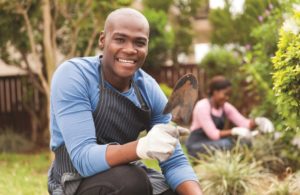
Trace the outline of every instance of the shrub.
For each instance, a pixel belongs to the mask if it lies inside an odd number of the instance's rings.
[[[0,152],[24,152],[29,151],[34,148],[34,144],[32,143],[23,136],[19,134],[18,134],[11,129],[10,128],[6,128],[8,129],[1,130],[0,137]]]
[[[299,130],[300,124],[300,62],[300,55],[299,51],[300,45],[300,11],[295,11],[294,16],[286,20],[280,32],[280,39],[278,45],[278,51],[273,59],[274,71],[273,78],[274,88],[276,99],[276,103],[278,107],[280,114],[284,117],[286,125],[291,128]]]
[[[148,57],[147,57],[144,65],[142,66],[145,68],[159,68],[159,66],[164,65],[167,59],[169,54],[168,51],[173,47],[174,43],[174,32],[172,28],[168,28],[168,18],[166,13],[161,10],[156,10],[148,8],[143,11],[143,12],[146,17],[148,20],[151,27],[150,30],[150,39],[149,44]]]
[[[240,68],[242,63],[241,59],[234,55],[234,53],[223,48],[219,47],[214,47],[208,54],[207,53],[201,62],[199,66],[205,68],[206,72],[209,77],[211,77],[215,75],[223,75],[228,77],[229,78],[234,73]]]

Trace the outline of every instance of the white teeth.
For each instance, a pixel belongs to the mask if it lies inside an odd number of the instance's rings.
[[[118,58],[118,62],[119,61],[123,63],[135,63],[135,61],[131,60],[127,60]]]

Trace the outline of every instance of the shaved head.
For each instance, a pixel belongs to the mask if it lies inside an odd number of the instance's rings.
[[[100,34],[98,43],[99,47],[102,51],[102,58],[101,62],[103,66],[103,73],[106,80],[113,86],[120,91],[125,91],[129,89],[132,78],[135,73],[144,63],[148,52],[148,46],[150,30],[148,21],[144,15],[135,9],[127,8],[120,8],[110,13],[107,17],[105,22],[104,29]]]
[[[144,26],[144,28],[149,30],[149,23],[145,16],[143,14],[136,10],[131,8],[119,8],[112,12],[108,15],[105,21],[104,29],[104,33],[109,32],[110,29],[112,25],[113,25],[117,22],[120,22],[125,20],[132,19],[139,20]],[[149,32],[148,35],[149,37]]]

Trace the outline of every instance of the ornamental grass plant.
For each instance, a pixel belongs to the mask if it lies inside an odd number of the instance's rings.
[[[209,149],[207,154],[201,154],[199,160],[195,160],[195,164],[194,168],[200,180],[200,184],[205,194],[214,195],[231,195],[254,194],[258,192],[266,191],[267,187],[271,185],[271,178],[274,178],[274,175],[270,174],[263,167],[261,161],[257,161],[253,159],[253,155],[249,149],[242,147],[240,147],[238,143],[237,146],[231,151],[223,151],[215,149]]]

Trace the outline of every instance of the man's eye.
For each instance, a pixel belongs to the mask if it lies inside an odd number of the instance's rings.
[[[119,43],[123,43],[124,41],[124,39],[122,38],[115,38],[115,40]]]
[[[142,41],[137,41],[136,44],[137,46],[142,47],[146,45],[146,43]]]

